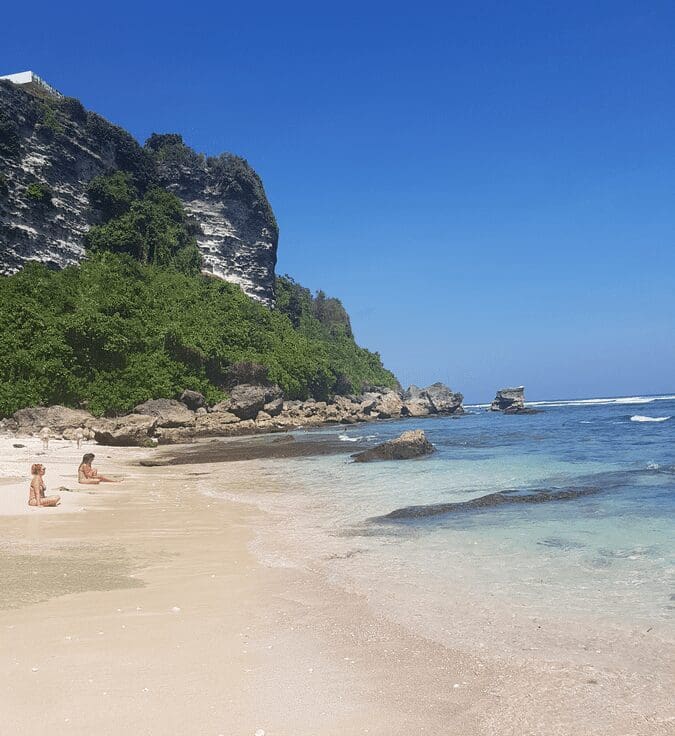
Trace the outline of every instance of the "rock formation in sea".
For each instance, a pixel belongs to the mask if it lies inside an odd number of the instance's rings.
[[[505,388],[498,390],[495,398],[490,406],[490,411],[500,411],[506,414],[536,414],[541,413],[541,410],[525,406],[524,387],[519,387]]]
[[[546,503],[550,502],[572,500],[600,493],[601,488],[593,486],[581,486],[576,488],[524,489],[511,489],[484,495],[467,501],[411,506],[397,509],[383,516],[372,517],[369,521],[378,523],[396,521],[408,521],[437,516],[476,511],[481,512],[487,509],[498,508],[505,506]]]
[[[84,235],[99,216],[90,205],[86,187],[93,177],[119,170],[129,172],[140,186],[160,185],[175,193],[199,225],[197,237],[206,272],[239,284],[246,293],[267,305],[273,305],[278,227],[259,178],[245,160],[229,154],[208,158],[185,145],[179,135],[151,135],[144,148],[126,131],[87,109],[75,98],[60,97],[38,88],[0,80],[0,275],[17,272],[26,261],[37,260],[57,269],[77,263],[84,257]]]
[[[422,430],[411,430],[402,433],[399,437],[385,442],[367,450],[351,455],[355,462],[368,462],[386,460],[412,459],[422,457],[433,453],[435,449]]]

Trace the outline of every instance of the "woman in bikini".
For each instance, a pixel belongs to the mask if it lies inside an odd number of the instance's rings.
[[[102,482],[121,482],[98,474],[98,471],[92,468],[92,463],[95,457],[94,453],[88,453],[83,456],[82,462],[78,468],[78,482],[81,484],[88,484],[92,485],[101,483]]]
[[[32,478],[30,486],[28,505],[38,507],[56,507],[60,502],[60,496],[45,496],[46,486],[43,477],[46,471],[45,467],[38,463],[31,466],[31,470]]]

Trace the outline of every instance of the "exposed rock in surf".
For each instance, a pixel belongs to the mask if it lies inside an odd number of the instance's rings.
[[[465,412],[462,405],[463,395],[460,393],[453,392],[442,383],[438,382],[426,387],[425,392],[430,401],[435,412],[439,414],[457,414]]]
[[[412,430],[403,433],[397,438],[390,440],[365,451],[351,455],[355,462],[367,462],[385,460],[411,459],[425,456],[435,451],[433,444],[427,439],[425,433],[421,430]]]
[[[373,522],[403,521],[459,513],[483,510],[510,505],[537,504],[554,501],[560,501],[571,500],[599,493],[600,488],[592,486],[574,488],[550,489],[512,489],[485,495],[468,501],[414,506],[401,508],[382,516],[374,517],[369,520]]]
[[[518,387],[506,388],[498,390],[495,398],[491,404],[490,411],[500,411],[506,414],[531,414],[540,413],[540,410],[530,408],[525,406],[524,387]]]
[[[494,399],[490,407],[490,411],[497,411],[516,410],[524,408],[524,386],[508,388],[498,390]]]

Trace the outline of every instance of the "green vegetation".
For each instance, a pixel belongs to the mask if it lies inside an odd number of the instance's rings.
[[[99,212],[104,222],[120,216],[129,211],[133,202],[140,197],[138,186],[134,183],[132,175],[125,171],[116,171],[106,176],[98,176],[92,179],[88,185],[87,191],[91,206]]]
[[[296,331],[312,342],[322,345],[328,357],[335,380],[330,387],[329,393],[343,394],[360,391],[364,386],[383,386],[396,387],[399,383],[392,373],[383,368],[380,355],[358,347],[355,343],[349,317],[339,299],[327,297],[322,290],[313,297],[310,291],[287,275],[276,279],[276,310],[287,317]]]
[[[42,128],[47,130],[49,134],[57,136],[63,133],[64,129],[55,105],[51,100],[44,100],[42,103],[42,117],[41,124]]]
[[[31,182],[26,188],[26,196],[37,203],[47,206],[52,206],[52,195],[51,191],[47,185],[40,182]]]
[[[195,241],[196,226],[176,196],[157,185],[176,178],[172,169],[193,168],[197,176],[212,177],[235,213],[245,209],[251,229],[275,223],[260,180],[244,159],[228,154],[207,158],[191,151],[178,135],[152,135],[143,148],[127,133],[68,98],[27,104],[31,124],[39,125],[46,138],[67,134],[75,121],[85,131],[87,145],[104,152],[116,170],[91,181],[87,191],[96,224],[86,235],[87,258],[79,265],[55,271],[32,261],[13,276],[0,276],[0,417],[26,406],[56,404],[85,407],[97,414],[121,413],[150,398],[175,398],[187,387],[203,392],[211,403],[222,399],[233,382],[268,380],[279,384],[288,398],[326,398],[335,393],[359,392],[366,385],[396,385],[396,378],[383,368],[379,355],[356,346],[347,314],[339,301],[320,292],[315,296],[288,278],[278,279],[278,307],[270,310],[244,294],[238,286],[200,274],[201,257]],[[0,113],[0,156],[16,158],[21,154],[22,135],[17,123]],[[25,199],[34,205],[48,206],[53,198],[48,186],[36,181],[25,187]]]
[[[200,268],[201,258],[194,236],[194,227],[188,218],[180,201],[176,196],[158,187],[151,187],[143,197],[139,197],[138,189],[127,172],[118,171],[108,176],[96,177],[90,184],[88,190],[91,204],[101,213],[103,224],[92,227],[86,235],[86,246],[92,253],[107,251],[128,254],[142,263],[174,268],[189,274],[197,274]]]
[[[246,362],[266,366],[270,380],[279,383],[290,398],[327,397],[333,392],[357,390],[364,384],[395,385],[395,377],[383,368],[378,355],[358,347],[346,333],[330,336],[333,328],[323,324],[301,306],[297,330],[283,310],[269,310],[249,298],[236,285],[204,276],[189,275],[178,270],[140,263],[128,255],[103,252],[93,255],[79,266],[52,272],[41,264],[29,263],[17,274],[0,278],[0,415],[7,415],[24,406],[60,403],[72,406],[85,405],[96,414],[122,412],[149,398],[177,397],[184,388],[200,389],[211,402],[221,399],[233,367]]]

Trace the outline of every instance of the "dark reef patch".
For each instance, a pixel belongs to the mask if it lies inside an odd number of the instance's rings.
[[[542,489],[512,489],[488,494],[468,501],[411,506],[397,509],[387,514],[369,519],[370,522],[382,523],[414,520],[458,513],[464,513],[508,506],[528,504],[538,504],[556,501],[568,501],[600,493],[600,488],[593,486],[582,487]]]

